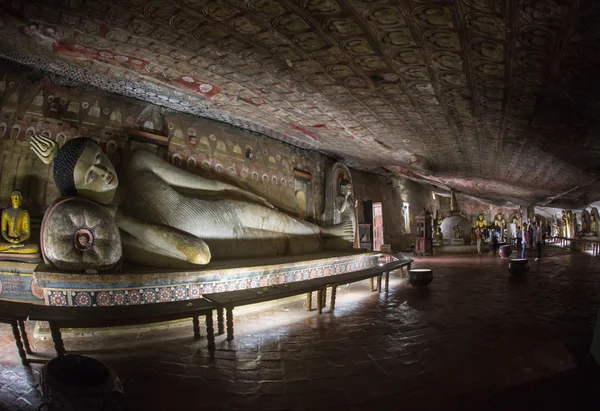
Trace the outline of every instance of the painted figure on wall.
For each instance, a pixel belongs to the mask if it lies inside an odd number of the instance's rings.
[[[1,230],[2,236],[5,242],[0,242],[0,253],[23,254],[34,254],[38,253],[39,249],[38,245],[34,244],[25,244],[31,234],[30,217],[28,212],[21,208],[22,200],[22,195],[18,190],[12,191],[11,199],[12,207],[4,210],[1,215]]]
[[[316,252],[329,245],[329,240],[343,238],[346,249],[352,245],[354,233],[345,220],[326,229],[287,215],[277,210],[263,198],[235,186],[189,173],[146,151],[133,151],[129,157],[129,161],[121,166],[119,175],[101,149],[91,139],[80,137],[69,141],[59,149],[55,142],[43,136],[33,136],[30,147],[47,165],[54,160],[54,178],[62,196],[80,196],[102,204],[112,217],[121,231],[125,260],[132,263],[156,266],[177,266],[181,263],[206,264],[212,259],[243,258]]]

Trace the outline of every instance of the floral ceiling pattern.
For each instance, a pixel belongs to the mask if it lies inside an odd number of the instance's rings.
[[[596,176],[600,157],[598,79],[594,70],[600,58],[600,6],[592,0],[519,0],[512,2],[493,0],[121,0],[115,1],[81,0],[30,1],[4,0],[0,2],[0,57],[109,91],[155,103],[175,110],[224,121],[304,148],[315,149],[339,158],[356,167],[389,172],[489,200],[519,204],[574,205],[600,200],[600,186]]]

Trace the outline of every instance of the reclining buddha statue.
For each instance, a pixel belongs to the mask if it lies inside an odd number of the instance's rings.
[[[144,150],[131,152],[117,174],[113,165],[94,141],[84,137],[74,138],[59,148],[56,142],[44,136],[32,136],[31,148],[45,164],[53,163],[54,180],[63,197],[78,196],[102,205],[119,228],[125,262],[162,267],[188,267],[192,264],[207,264],[213,259],[249,258],[318,252],[324,248],[351,249],[355,229],[353,220],[349,219],[331,227],[323,228],[280,212],[261,197],[238,187],[187,172]]]

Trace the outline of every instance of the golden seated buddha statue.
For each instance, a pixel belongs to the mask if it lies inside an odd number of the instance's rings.
[[[2,211],[1,218],[1,230],[2,236],[6,242],[0,242],[0,253],[19,254],[34,254],[38,253],[39,249],[38,245],[34,244],[24,244],[30,237],[31,233],[29,213],[21,208],[22,200],[22,195],[18,190],[14,190],[11,196],[12,207]]]

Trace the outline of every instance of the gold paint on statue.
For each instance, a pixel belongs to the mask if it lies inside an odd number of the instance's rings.
[[[0,252],[4,253],[25,254],[35,254],[40,250],[36,244],[24,244],[24,242],[30,238],[31,231],[30,224],[30,217],[28,212],[20,208],[22,201],[22,197],[20,191],[13,191],[11,197],[12,207],[7,209],[3,210],[1,217],[1,227],[2,237],[8,242],[4,243],[0,242]]]
[[[483,214],[479,214],[478,219],[475,224],[475,228],[484,229],[486,226],[487,228],[487,222],[484,217]]]

